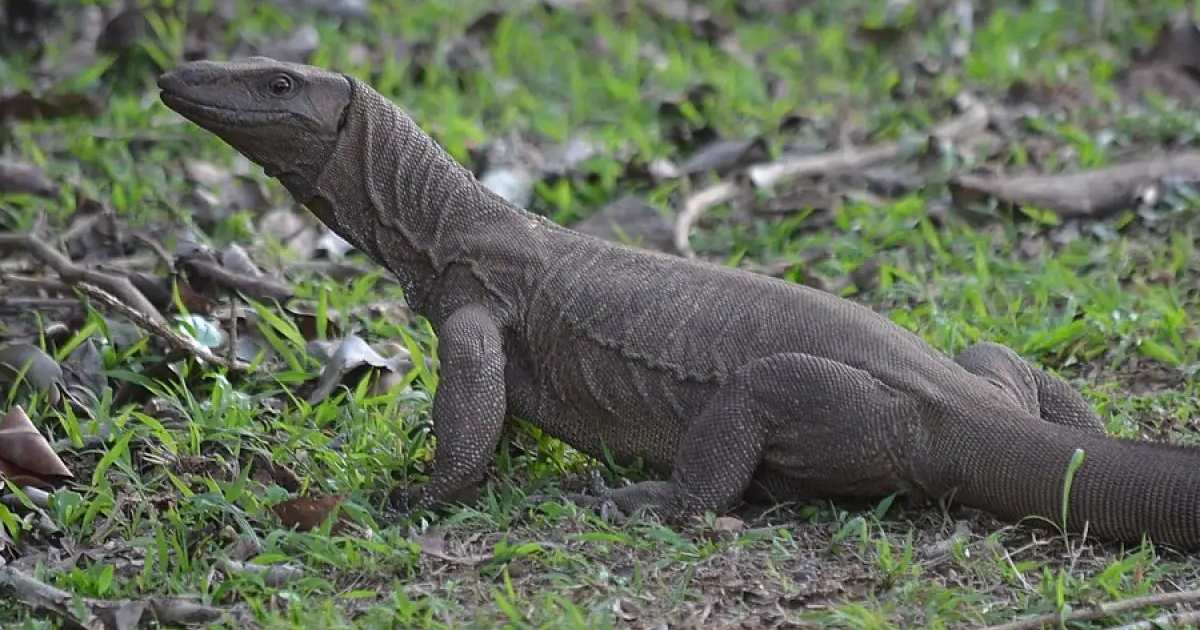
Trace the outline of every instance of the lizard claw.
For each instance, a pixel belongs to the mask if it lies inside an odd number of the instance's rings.
[[[607,496],[598,496],[576,493],[564,494],[563,497],[580,507],[595,511],[603,522],[617,524],[625,522],[627,518],[613,499]]]
[[[564,493],[556,495],[542,493],[527,495],[525,500],[530,504],[537,504],[545,502],[559,502],[566,500],[582,508],[593,510],[597,513],[601,520],[607,523],[624,523],[628,518],[611,497],[612,490],[606,485],[599,471],[593,470],[589,479],[589,493]]]
[[[598,497],[609,497],[612,491],[606,484],[602,475],[597,469],[593,468],[590,472],[589,479],[589,488],[591,493]]]

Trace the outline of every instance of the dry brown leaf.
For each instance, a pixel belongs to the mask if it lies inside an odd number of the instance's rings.
[[[344,499],[344,495],[328,495],[324,496],[304,496],[289,500],[276,505],[272,509],[285,527],[297,529],[303,531],[309,531],[320,527]]]
[[[7,479],[19,485],[26,485],[46,489],[52,488],[64,478],[73,478],[72,473],[54,451],[51,446],[35,427],[21,406],[14,406],[0,422],[0,479]]]

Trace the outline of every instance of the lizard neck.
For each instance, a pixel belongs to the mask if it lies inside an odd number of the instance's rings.
[[[294,193],[311,192],[302,201],[331,229],[398,276],[411,307],[433,320],[446,302],[486,299],[510,306],[518,303],[524,282],[520,280],[534,265],[544,219],[512,206],[480,184],[471,173],[456,162],[403,111],[362,82],[350,78],[354,93],[345,115],[335,152],[315,183],[285,183]],[[445,282],[454,267],[456,280],[466,270],[475,282]]]

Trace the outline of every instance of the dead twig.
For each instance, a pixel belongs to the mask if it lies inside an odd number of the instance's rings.
[[[926,137],[931,137],[952,140],[980,132],[986,127],[989,117],[989,112],[984,104],[964,93],[960,98],[963,102],[963,110],[961,114],[940,124],[922,135],[896,141],[860,148],[851,147],[814,155],[785,156],[778,161],[753,165],[747,171],[752,182],[759,188],[768,188],[783,180],[816,175],[822,175],[859,169],[897,158],[903,154],[906,148]]]
[[[72,284],[90,283],[120,297],[126,307],[140,312],[145,320],[162,323],[166,321],[158,310],[133,284],[128,278],[103,272],[78,265],[45,241],[30,233],[9,233],[0,235],[0,250],[15,249],[25,249],[34,257],[54,270],[66,282]]]
[[[983,630],[1036,630],[1045,626],[1057,626],[1060,622],[1092,620],[1153,606],[1162,607],[1200,601],[1200,589],[1170,593],[1164,593],[1105,603],[1090,607],[1079,607],[1064,615],[1049,613],[998,625],[989,626]]]
[[[192,355],[206,362],[221,366],[236,372],[246,372],[251,370],[250,365],[240,361],[220,357],[193,338],[177,331],[162,321],[151,319],[121,301],[117,297],[98,287],[82,282],[76,286],[81,292],[104,306],[121,314],[140,327],[149,331],[163,339],[167,344],[176,349]]]
[[[684,202],[683,207],[676,220],[674,228],[674,244],[677,251],[688,258],[694,258],[696,254],[690,245],[689,236],[691,228],[703,213],[710,208],[733,198],[738,192],[738,186],[733,181],[723,181],[708,187],[688,197]]]
[[[180,261],[185,267],[189,267],[206,278],[226,288],[237,291],[253,299],[272,299],[280,301],[284,301],[292,297],[294,293],[291,287],[274,280],[266,276],[253,277],[233,272],[216,262],[193,258]]]

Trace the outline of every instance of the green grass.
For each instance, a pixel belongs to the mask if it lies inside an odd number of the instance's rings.
[[[931,182],[897,199],[853,198],[783,218],[718,207],[692,238],[703,255],[736,264],[792,262],[784,277],[825,286],[879,310],[949,353],[985,339],[1004,343],[1070,379],[1102,413],[1112,434],[1197,443],[1200,355],[1196,196],[1181,195],[1170,209],[1065,226],[1043,213],[993,210],[991,220],[977,224],[951,208],[943,178],[981,162],[1013,169],[1064,170],[1114,163],[1132,150],[1192,141],[1200,124],[1196,111],[1163,102],[1140,108],[1120,99],[1114,84],[1135,47],[1146,46],[1169,14],[1194,2],[1110,2],[1106,23],[1096,26],[1079,3],[1039,0],[978,10],[969,52],[959,64],[945,57],[956,32],[953,13],[916,8],[890,15],[878,3],[817,1],[781,15],[741,14],[732,1],[707,3],[721,37],[636,7],[623,17],[523,4],[463,45],[463,35],[492,2],[374,2],[369,22],[346,22],[239,1],[235,27],[214,41],[226,51],[238,37],[268,42],[311,20],[322,36],[313,61],[357,75],[400,103],[458,159],[476,165],[489,141],[515,134],[545,147],[584,137],[600,149],[575,172],[539,182],[531,209],[566,223],[588,216],[624,193],[636,193],[665,208],[705,181],[656,183],[639,174],[656,158],[683,160],[708,138],[762,137],[773,156],[792,144],[825,142],[844,133],[858,143],[899,138],[951,115],[950,98],[965,89],[998,103],[1019,83],[1059,94],[1081,89],[1095,96],[1084,104],[1053,101],[1028,114],[994,157],[929,153],[910,158],[940,164]],[[428,421],[437,367],[425,365],[437,342],[428,327],[371,308],[399,302],[399,292],[375,274],[346,284],[308,275],[297,280],[298,296],[373,342],[394,339],[415,353],[414,369],[386,392],[373,392],[365,381],[312,405],[297,390],[322,370],[290,317],[274,304],[258,307],[257,327],[277,358],[265,375],[243,378],[180,361],[166,376],[149,344],[122,345],[97,313],[88,321],[111,385],[140,384],[158,401],[153,407],[102,398],[90,419],[34,399],[26,409],[51,438],[87,436],[106,423],[114,428],[107,443],[69,459],[79,482],[55,494],[49,512],[62,536],[52,541],[0,505],[0,524],[36,551],[65,545],[90,551],[71,567],[46,562],[40,577],[80,595],[113,598],[194,593],[220,605],[244,603],[266,627],[588,627],[750,621],[836,628],[969,627],[1077,605],[1197,585],[1196,562],[1167,548],[1105,545],[1007,525],[966,510],[815,502],[746,517],[750,529],[733,534],[716,529],[711,516],[675,529],[645,519],[614,526],[568,503],[528,501],[525,495],[581,486],[591,462],[525,424],[507,433],[480,501],[460,508],[394,522],[382,507],[389,490],[424,480],[433,446]],[[102,59],[68,74],[55,89],[106,93],[102,116],[14,123],[0,129],[4,150],[42,167],[63,189],[55,200],[0,195],[0,225],[21,231],[43,214],[59,227],[75,212],[77,195],[100,199],[135,227],[188,223],[183,160],[201,158],[229,168],[239,163],[231,149],[157,104],[152,77],[182,50],[182,18],[166,15],[154,28],[162,38],[136,60]],[[349,531],[294,532],[281,528],[270,507],[292,496],[262,463],[290,468],[303,491],[342,495]],[[221,577],[213,567],[238,537],[258,540],[260,563],[299,562],[305,575],[281,587],[252,576]],[[242,241],[260,262],[288,263],[294,256],[256,236],[251,215],[234,215],[209,231],[217,246]],[[34,87],[34,60],[15,54],[0,58],[0,85]],[[41,615],[3,598],[0,626],[18,628],[52,627]],[[453,561],[423,553],[419,537],[427,527],[442,533]],[[866,263],[879,264],[876,284],[861,290],[845,279]],[[276,205],[290,203],[283,189],[252,168]],[[787,186],[748,204],[786,203]],[[919,59],[940,60],[936,74],[915,68]],[[602,468],[610,480],[644,472]],[[968,534],[942,545],[961,522]],[[51,61],[70,42],[51,41]],[[873,34],[901,32],[897,42]]]

